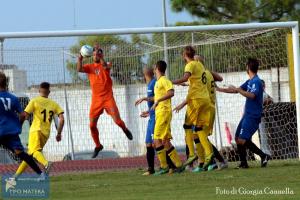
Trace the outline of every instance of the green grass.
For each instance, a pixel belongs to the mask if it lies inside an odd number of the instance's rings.
[[[246,199],[261,199],[265,200],[270,199],[300,199],[300,161],[283,162],[285,163],[273,161],[269,167],[263,169],[257,166],[257,164],[252,165],[250,169],[238,170],[231,168],[221,171],[205,172],[197,174],[186,172],[179,174],[145,177],[141,176],[142,170],[121,171],[63,175],[64,176],[51,177],[51,188],[50,199],[95,200],[110,199],[108,200],[151,199],[156,200],[161,199],[168,200],[179,199],[183,200],[188,199],[201,199],[205,200],[214,199],[237,199],[241,200]],[[223,189],[231,190],[233,187],[237,189],[243,187],[249,190],[262,190],[267,187],[277,190],[288,188],[294,192],[294,195],[243,195],[239,194],[233,195],[224,195],[216,194],[216,187]]]

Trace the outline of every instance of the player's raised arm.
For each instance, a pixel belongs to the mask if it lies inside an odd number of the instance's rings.
[[[216,91],[226,93],[231,93],[235,94],[238,93],[237,90],[237,88],[233,86],[228,86],[230,87],[224,88],[216,87]]]
[[[77,71],[80,72],[84,72],[83,65],[83,57],[80,53],[78,56],[77,65]]]
[[[219,74],[216,72],[211,71],[211,73],[214,79],[214,81],[220,82],[223,81],[223,77]]]
[[[256,96],[255,93],[251,92],[248,92],[244,90],[240,87],[235,89],[237,90],[236,91],[243,96],[247,98],[254,99],[255,99]]]
[[[187,82],[189,78],[191,75],[191,73],[189,72],[185,72],[183,77],[179,79],[175,80],[172,81],[173,84],[177,85],[181,85],[186,82]],[[184,84],[183,86],[185,86]]]

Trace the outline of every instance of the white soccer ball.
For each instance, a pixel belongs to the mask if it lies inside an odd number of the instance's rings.
[[[93,48],[91,46],[87,45],[83,45],[80,50],[80,54],[84,57],[89,57],[93,55]]]

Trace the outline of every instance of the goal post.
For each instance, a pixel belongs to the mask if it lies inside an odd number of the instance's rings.
[[[81,44],[77,41],[88,42],[87,36],[92,36],[96,38],[118,36],[113,39],[115,43],[108,42],[103,45],[103,49],[108,59],[118,66],[117,70],[112,72],[114,80],[114,92],[117,104],[121,106],[120,113],[136,134],[135,141],[128,143],[124,136],[122,143],[109,134],[121,134],[117,126],[107,117],[101,118],[100,139],[102,132],[106,133],[104,146],[113,149],[120,149],[121,157],[143,155],[144,141],[146,122],[138,118],[138,113],[147,107],[136,108],[131,105],[138,98],[145,95],[145,86],[141,76],[141,70],[144,65],[153,65],[158,59],[164,59],[164,52],[167,52],[170,69],[169,78],[174,79],[183,74],[183,61],[181,57],[181,51],[185,45],[193,45],[205,58],[205,63],[210,70],[214,70],[222,74],[228,83],[239,84],[247,78],[243,73],[246,56],[251,55],[258,55],[264,60],[263,77],[271,76],[268,80],[267,87],[278,88],[275,93],[280,96],[285,93],[286,88],[291,88],[289,84],[293,82],[289,80],[291,74],[294,76],[294,84],[296,111],[296,122],[298,129],[300,125],[300,71],[299,48],[299,31],[298,22],[273,22],[267,23],[232,24],[171,27],[132,28],[122,29],[67,30],[63,31],[12,32],[0,33],[0,62],[0,70],[4,70],[10,76],[15,76],[12,81],[18,79],[22,81],[28,79],[29,83],[19,91],[31,97],[38,95],[36,88],[38,81],[53,81],[55,89],[52,93],[55,100],[62,104],[68,113],[65,134],[68,139],[68,148],[63,149],[64,154],[71,152],[71,158],[78,151],[93,149],[92,139],[89,134],[88,114],[90,97],[89,83],[86,78],[76,72],[75,67],[77,50]],[[240,116],[237,108],[242,106],[245,99],[239,98],[235,103],[235,99],[218,93],[218,100],[215,130],[216,134],[211,140],[220,149],[227,144],[225,136],[230,129],[230,120],[237,120]],[[180,130],[180,134],[174,136],[174,140],[181,140],[180,147],[184,143],[182,126],[184,116],[184,112],[173,115],[172,131]],[[186,94],[186,90],[180,87],[175,87],[176,99],[173,106],[183,100]],[[14,73],[6,69],[16,69],[16,67],[7,65],[20,63],[26,65],[21,70]],[[271,117],[277,108],[285,109],[286,104],[281,104],[276,107],[271,107],[267,116]],[[162,33],[166,33],[168,37],[168,47],[164,47]],[[300,132],[297,128],[298,146],[298,159],[300,159]],[[52,151],[62,148],[51,143],[47,148]],[[288,73],[287,66],[292,63],[294,73]],[[291,43],[286,42],[286,36],[291,33]],[[230,109],[234,109],[234,116],[229,115]],[[291,101],[293,93],[289,92],[290,96],[287,101]],[[288,54],[293,54],[291,63]],[[85,134],[86,140],[82,139],[81,134]],[[135,35],[139,35],[142,37],[133,39]],[[12,82],[15,88],[20,86]],[[276,126],[282,125],[280,120]],[[292,113],[294,107],[289,107]],[[281,63],[277,65],[277,58]],[[273,87],[273,82],[278,85]],[[276,48],[269,51],[268,48]],[[284,52],[279,51],[284,48]],[[281,85],[281,80],[285,85]],[[288,115],[288,111],[283,113]]]

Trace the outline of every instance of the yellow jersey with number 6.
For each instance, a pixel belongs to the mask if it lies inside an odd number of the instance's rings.
[[[43,135],[48,136],[49,136],[51,127],[51,123],[54,116],[54,115],[58,115],[63,113],[64,112],[62,108],[54,101],[48,98],[42,97],[41,96],[32,99],[27,106],[24,111],[29,114],[33,113],[33,120],[32,124],[30,128],[30,132],[39,131],[41,131]]]
[[[204,66],[203,65],[203,64],[197,61],[190,61],[185,67],[185,72],[187,72],[191,74],[191,75],[188,80],[189,82],[189,88],[187,98],[187,100],[196,99],[209,99],[209,94],[207,88],[207,79]]]

